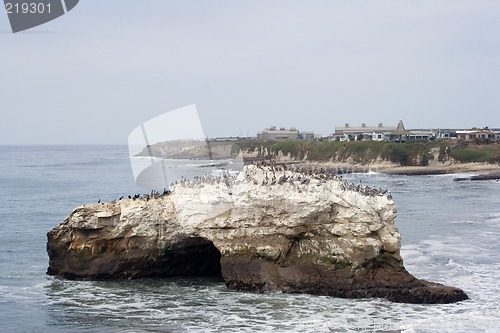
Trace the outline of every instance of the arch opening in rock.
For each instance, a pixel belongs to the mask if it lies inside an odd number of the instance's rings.
[[[221,268],[221,252],[214,246],[213,242],[200,237],[191,237],[169,246],[161,257],[162,265],[162,276],[171,277],[213,277],[222,279]]]

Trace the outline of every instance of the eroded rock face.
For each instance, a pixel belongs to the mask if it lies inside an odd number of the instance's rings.
[[[76,208],[65,221],[48,233],[49,273],[70,278],[88,278],[92,279],[183,276],[222,276],[228,288],[255,291],[281,290],[285,292],[306,293],[344,297],[384,297],[393,301],[419,303],[446,303],[468,299],[462,290],[418,280],[405,270],[400,254],[400,236],[394,225],[396,209],[391,198],[375,190],[356,187],[336,177],[321,174],[309,175],[292,171],[249,165],[237,177],[207,178],[176,185],[171,189],[172,193],[149,199],[124,200]]]

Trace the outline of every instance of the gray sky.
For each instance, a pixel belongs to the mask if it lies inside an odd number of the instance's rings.
[[[126,144],[128,135],[139,124],[165,112],[190,104],[196,104],[206,136],[253,135],[263,128],[272,125],[311,130],[326,135],[345,123],[354,125],[382,123],[395,126],[400,118],[408,128],[431,127],[435,128],[500,127],[500,0],[336,1],[280,1],[258,0],[246,1],[82,0],[71,12],[53,21],[25,32],[11,34],[6,14],[0,12],[0,144],[105,143]]]

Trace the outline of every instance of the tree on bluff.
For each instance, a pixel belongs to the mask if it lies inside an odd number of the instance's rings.
[[[392,147],[389,152],[389,157],[392,162],[400,163],[401,167],[402,166],[412,165],[411,164],[410,154],[404,148],[399,145]]]

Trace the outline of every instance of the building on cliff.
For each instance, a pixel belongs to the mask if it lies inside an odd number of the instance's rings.
[[[342,127],[335,127],[335,132],[332,136],[332,139],[338,141],[354,141],[363,140],[384,141],[387,133],[395,132],[396,127],[392,126],[384,126],[383,123],[379,123],[378,126],[368,126],[364,123],[359,126],[351,126],[348,122]]]
[[[300,131],[294,127],[287,129],[283,127],[279,128],[279,129],[275,126],[271,126],[257,133],[257,140],[268,141],[266,140],[275,141],[308,140],[312,140],[316,137],[313,131]]]
[[[460,130],[457,130],[456,133],[458,139],[461,140],[469,141],[477,139],[500,140],[500,132],[497,132],[490,129],[485,128],[485,129]]]
[[[347,122],[344,127],[335,127],[335,132],[332,136],[332,140],[343,141],[388,141],[399,142],[421,140],[428,140],[431,138],[437,136],[435,132],[431,130],[406,130],[402,120],[400,120],[397,126],[384,126],[383,123],[379,123],[378,126],[367,126],[363,123],[360,127],[354,126],[350,126]]]

